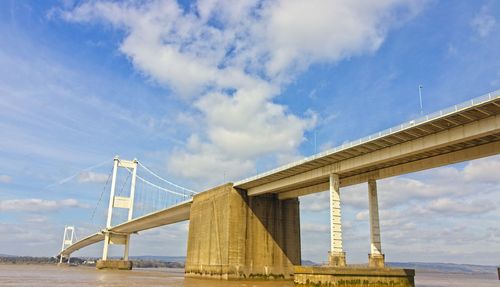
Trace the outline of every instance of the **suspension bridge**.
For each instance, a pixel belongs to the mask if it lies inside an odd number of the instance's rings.
[[[189,231],[185,271],[186,276],[225,279],[264,278],[293,278],[299,284],[337,284],[341,282],[350,282],[355,286],[365,281],[375,285],[414,286],[414,271],[386,268],[380,233],[377,180],[451,164],[500,154],[500,90],[487,94],[340,146],[304,159],[234,183],[229,183],[198,193],[162,178],[136,160],[131,161],[115,158],[112,174],[106,225],[99,232],[74,242],[65,236],[60,257],[69,257],[72,252],[99,241],[104,241],[103,253],[99,268],[131,268],[128,258],[130,235],[140,231],[189,219]],[[328,190],[330,195],[330,238],[329,267],[313,268],[301,266],[299,196]],[[346,264],[345,252],[343,248],[340,191],[342,187],[362,183],[367,184],[370,231],[370,253],[368,257],[368,268],[350,267]],[[125,245],[123,260],[108,260],[108,247],[111,243]],[[123,194],[124,187],[117,189],[117,171],[122,168],[130,179],[129,193]],[[138,201],[135,188],[139,181],[146,190]],[[114,224],[115,210],[125,211],[121,222]],[[156,198],[152,207],[147,208],[145,204],[152,196]],[[146,174],[137,174],[139,166]]]
[[[93,220],[97,210],[102,202],[103,196],[110,182],[111,188],[105,226],[99,231],[80,240],[76,240],[74,226],[65,226],[62,248],[60,254],[60,264],[65,257],[70,263],[70,254],[80,249],[104,240],[103,260],[107,260],[109,245],[113,244],[124,245],[124,252],[123,257],[124,261],[128,261],[131,234],[136,234],[141,231],[182,221],[188,220],[192,196],[197,192],[181,186],[161,177],[137,160],[124,160],[116,156],[113,161],[113,167],[109,174],[97,204],[92,213],[91,220]],[[158,182],[147,179],[147,174]],[[139,168],[143,171],[145,175],[140,175]],[[124,171],[125,175],[120,176],[120,171]],[[126,264],[125,269],[129,268]]]

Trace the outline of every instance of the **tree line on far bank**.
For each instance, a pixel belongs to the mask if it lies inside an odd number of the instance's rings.
[[[20,256],[0,256],[0,264],[54,264],[59,263],[59,257],[42,257]],[[184,264],[181,262],[172,262],[157,260],[141,259],[136,260],[132,260],[134,268],[184,268]],[[95,262],[98,258],[85,258],[71,257],[70,263],[76,265],[82,265],[95,266]]]

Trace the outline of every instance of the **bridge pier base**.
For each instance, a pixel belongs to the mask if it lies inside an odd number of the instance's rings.
[[[331,287],[337,286],[354,287],[381,286],[414,287],[414,279],[415,271],[411,269],[374,268],[344,267],[320,267],[296,266],[294,280],[295,286],[306,287],[320,286]]]
[[[188,243],[185,272],[186,277],[225,279],[292,279],[294,265],[300,265],[301,260],[300,251],[300,231],[299,204],[298,199],[279,200],[275,195],[248,197],[246,191],[233,188],[232,184],[227,184],[194,196],[191,207]]]
[[[96,263],[96,268],[99,269],[104,269],[123,270],[131,270],[133,265],[132,261],[124,260],[98,260]]]
[[[330,252],[329,254],[328,263],[329,261],[329,266],[336,267],[345,267],[346,265],[346,256],[345,252],[340,252],[334,253]]]

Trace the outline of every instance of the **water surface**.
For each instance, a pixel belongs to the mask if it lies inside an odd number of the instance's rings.
[[[130,271],[101,271],[91,267],[58,267],[54,265],[17,265],[0,265],[0,286],[5,287],[31,286],[35,287],[50,286],[67,286],[78,287],[85,286],[108,287],[125,286],[123,287],[138,286],[151,287],[155,286],[174,287],[192,287],[196,286],[217,287],[291,287],[294,283],[287,281],[227,281],[192,279],[184,279],[183,269],[137,269]],[[416,277],[416,287],[499,287],[500,283],[495,274],[458,274],[426,272],[417,270]]]

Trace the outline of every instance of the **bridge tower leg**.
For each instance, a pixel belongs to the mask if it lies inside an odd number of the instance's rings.
[[[96,267],[99,269],[131,269],[132,265],[129,259],[130,234],[121,234],[110,232],[110,228],[112,227],[112,216],[114,208],[123,208],[128,209],[128,221],[132,220],[134,203],[137,168],[137,160],[130,161],[122,160],[115,156],[112,178],[109,204],[108,209],[108,214],[106,228],[103,232],[105,236],[104,242],[102,259],[97,262]],[[130,196],[128,197],[115,196],[116,182],[117,172],[119,167],[127,168],[132,174]],[[124,251],[123,260],[108,260],[109,245],[113,244],[124,245]]]
[[[329,180],[330,200],[330,214],[331,234],[330,232],[331,239],[331,243],[329,255],[329,265],[336,267],[345,267],[346,265],[345,252],[343,251],[342,240],[342,232],[341,213],[340,190],[340,182],[338,174],[330,174]]]
[[[118,167],[119,159],[120,158],[116,157],[114,159],[113,171],[112,174],[112,178],[110,194],[110,198],[108,208],[108,214],[107,218],[106,229],[109,229],[112,225],[112,215],[115,195],[116,181]],[[107,260],[110,241],[110,236],[109,232],[105,232],[105,236],[103,250],[102,260],[105,261]]]
[[[381,242],[379,220],[378,199],[377,192],[377,185],[375,179],[369,179],[368,182],[368,191],[369,206],[370,228],[371,253],[369,255],[369,267],[378,268],[382,268],[385,266],[384,259],[384,254],[382,254]]]
[[[74,226],[65,226],[61,250],[61,252],[63,251],[69,246],[73,243],[75,230]],[[63,257],[61,253],[59,264],[62,264],[63,260]],[[68,255],[68,258],[67,263],[70,264],[70,255]]]

